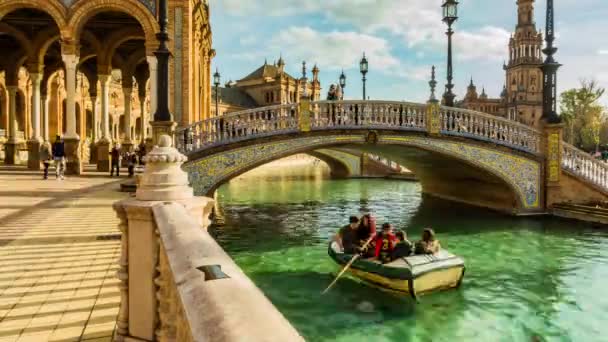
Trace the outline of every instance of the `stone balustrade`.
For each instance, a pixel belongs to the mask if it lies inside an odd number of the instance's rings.
[[[120,220],[119,227],[122,233],[120,267],[117,275],[120,280],[121,301],[114,341],[177,341],[181,342],[198,341],[304,341],[298,333],[272,304],[222,249],[206,231],[209,222],[208,218],[213,206],[213,200],[205,197],[194,197],[186,173],[181,170],[181,165],[187,158],[171,146],[171,138],[165,135],[160,137],[160,143],[146,157],[146,169],[139,181],[136,197],[115,203],[114,208]]]
[[[461,136],[490,142],[537,154],[541,153],[541,142],[542,136],[541,132],[529,126],[510,120],[492,115],[479,112],[456,108],[446,107],[441,107],[440,114],[440,121],[441,133],[447,135]]]
[[[301,108],[296,104],[277,105],[236,112],[195,123],[176,132],[176,139],[178,150],[188,153],[211,147],[259,137],[297,132],[301,130],[301,124],[305,115],[311,131],[317,131],[337,129],[369,129],[399,131],[428,132],[429,115],[438,116],[431,119],[437,120],[440,135],[459,136],[488,142],[535,154],[541,154],[541,132],[528,126],[496,116],[458,108],[442,107],[436,112],[428,110],[434,104],[421,104],[405,102],[377,101],[318,101],[310,103],[310,109],[300,114]]]
[[[586,180],[587,181],[603,190],[608,191],[608,164],[600,160],[595,159],[587,153],[567,143],[563,143],[562,160],[562,168],[567,171]]]

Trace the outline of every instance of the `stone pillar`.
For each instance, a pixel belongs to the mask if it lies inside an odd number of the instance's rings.
[[[48,99],[46,94],[41,95],[41,101],[42,123],[42,136],[44,141],[47,142],[49,141],[49,106]]]
[[[157,99],[156,95],[158,91],[157,86],[158,77],[157,79],[158,66],[158,62],[156,56],[147,56],[146,58],[149,66],[150,84],[150,115],[146,118],[153,121],[153,116],[157,109]],[[146,151],[151,151],[154,144],[153,139],[154,133],[152,133],[152,136],[146,138]],[[147,128],[151,128],[151,121],[146,121],[145,126]]]
[[[90,164],[97,164],[98,157],[97,152],[97,142],[99,139],[99,127],[98,122],[99,124],[98,115],[97,96],[93,95],[90,95],[92,116],[92,139],[90,147]]]
[[[131,103],[132,87],[123,87],[124,103],[125,128],[124,131],[125,136],[121,149],[126,152],[127,151],[132,151],[133,147],[133,142],[131,132],[132,123],[131,113],[131,109],[132,101]]]
[[[16,102],[17,98],[18,86],[10,85],[6,87],[8,92],[9,112],[9,129],[8,131],[9,135],[8,140],[5,144],[5,164],[10,165],[15,165],[20,163],[19,152],[18,146],[20,142],[17,137],[17,126],[18,124],[16,114]]]
[[[194,197],[192,188],[189,187],[187,174],[181,170],[181,164],[188,159],[171,146],[171,138],[165,135],[160,137],[158,145],[147,156],[147,164],[138,186],[135,198],[121,201],[114,204],[114,209],[121,221],[119,227],[122,232],[120,267],[117,275],[120,280],[121,302],[117,321],[116,340],[157,341],[158,326],[159,296],[162,297],[162,289],[157,290],[160,245],[152,208],[167,202],[173,202],[184,206],[197,221],[204,226],[208,224],[207,218],[213,206],[213,199]]]
[[[110,171],[110,160],[109,155],[111,143],[111,136],[109,122],[109,84],[111,79],[111,75],[100,75],[98,76],[101,86],[101,115],[102,127],[101,137],[97,143],[97,171],[104,172]]]
[[[63,54],[62,58],[64,62],[66,72],[65,76],[66,92],[66,117],[67,121],[66,126],[66,132],[64,132],[64,136],[66,159],[66,174],[73,174],[78,175],[82,173],[82,165],[80,149],[80,138],[77,133],[76,128],[76,71],[79,58],[77,55]]]
[[[30,73],[30,78],[32,82],[32,108],[31,106],[33,133],[27,143],[28,149],[28,169],[33,170],[40,170],[40,156],[41,134],[41,114],[40,116],[41,98],[40,87],[43,74],[39,73]]]
[[[546,209],[550,209],[555,203],[560,203],[560,187],[561,189],[560,181],[562,174],[562,168],[563,134],[564,124],[551,124],[545,123],[544,126],[545,170],[545,205]]]
[[[143,96],[139,96],[140,110],[140,117],[141,125],[140,129],[141,133],[141,142],[145,142],[147,135],[146,128],[147,130],[147,118],[148,116],[145,109],[145,103],[146,99],[145,92]]]

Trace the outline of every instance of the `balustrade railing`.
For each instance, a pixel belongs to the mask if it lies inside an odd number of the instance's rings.
[[[186,153],[217,145],[258,137],[298,131],[302,120],[297,103],[259,108],[231,113],[195,123],[176,132],[176,144],[179,150]],[[378,129],[427,132],[428,118],[428,105],[404,102],[372,101],[317,101],[311,103],[309,115],[305,120],[312,131],[338,129]],[[491,115],[457,108],[441,107],[437,119],[441,134],[459,136],[482,140],[537,154],[540,153],[541,133],[535,129],[519,123]]]
[[[540,147],[542,135],[540,131],[520,123],[503,118],[479,112],[449,107],[441,107],[440,112],[440,122],[442,134],[468,137],[500,144],[534,153],[540,153]]]
[[[562,161],[562,168],[570,172],[575,175],[580,177],[605,190],[608,190],[608,164],[600,160],[595,159],[587,153],[573,146],[563,142]]]
[[[297,104],[290,104],[265,107],[231,113],[218,117],[207,119],[176,131],[176,144],[178,149],[183,152],[195,151],[207,146],[211,146],[273,134],[284,133],[297,130],[298,124]]]
[[[313,129],[359,128],[367,128],[424,131],[426,130],[426,105],[403,102],[369,101],[319,101],[312,104],[313,117],[311,118]]]

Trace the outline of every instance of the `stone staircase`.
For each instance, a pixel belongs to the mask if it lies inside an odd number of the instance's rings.
[[[577,220],[608,225],[608,208],[602,206],[598,204],[587,204],[589,205],[566,203],[560,203],[554,205],[552,209],[554,215],[559,217],[575,219]]]

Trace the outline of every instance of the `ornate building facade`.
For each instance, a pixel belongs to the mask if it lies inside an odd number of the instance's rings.
[[[321,85],[319,79],[319,68],[315,65],[312,70],[313,77],[311,82],[296,78],[288,74],[285,70],[285,62],[281,56],[279,60],[271,65],[265,61],[264,64],[245,77],[235,82],[227,82],[224,87],[218,87],[219,99],[219,104],[217,113],[221,115],[232,112],[257,107],[293,103],[299,103],[300,98],[303,94],[304,86],[305,81],[306,94],[313,100],[320,100]],[[212,105],[211,113],[215,113],[215,101]],[[215,89],[213,95],[215,97]]]
[[[502,66],[506,74],[505,85],[500,98],[488,98],[484,91],[478,97],[473,81],[469,86],[466,97],[458,104],[462,107],[501,116],[533,126],[538,127],[542,113],[542,72],[541,67],[543,62],[542,53],[542,34],[537,30],[534,18],[534,6],[535,0],[518,0],[518,22],[514,33],[509,42],[509,61]]]
[[[61,135],[66,143],[68,173],[81,173],[83,161],[97,162],[98,170],[109,170],[108,151],[113,143],[122,143],[124,150],[146,141],[150,130],[149,123],[156,108],[157,62],[154,52],[159,44],[155,35],[158,31],[157,0],[5,0],[0,3],[0,139],[6,164],[21,163],[20,157],[27,157],[28,166],[34,170],[40,167],[38,152],[41,144],[54,139],[54,135]],[[170,108],[178,125],[185,125],[210,116],[210,63],[215,53],[212,47],[208,0],[171,0],[169,4],[169,48],[172,53],[169,78]]]

